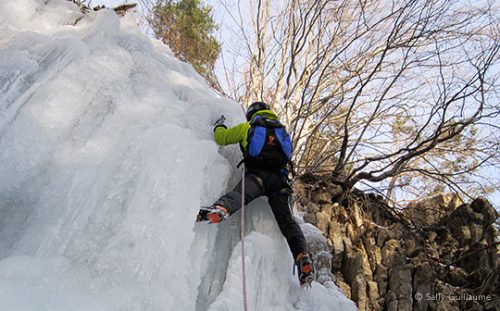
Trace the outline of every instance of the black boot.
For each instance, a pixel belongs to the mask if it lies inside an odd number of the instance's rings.
[[[304,286],[310,287],[312,282],[315,278],[315,271],[313,262],[311,254],[307,252],[303,252],[297,256],[295,263],[297,267],[298,272],[298,276],[301,287],[306,287]]]

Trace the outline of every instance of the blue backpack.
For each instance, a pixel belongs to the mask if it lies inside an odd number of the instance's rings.
[[[277,120],[268,119],[257,115],[251,122],[251,126],[248,133],[247,139],[248,143],[244,161],[248,168],[254,168],[281,169],[286,168],[287,164],[291,164],[292,150],[292,144],[290,136],[283,125]]]

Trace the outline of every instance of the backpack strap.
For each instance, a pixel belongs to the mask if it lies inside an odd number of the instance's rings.
[[[277,137],[284,152],[288,159],[291,159],[292,151],[292,146],[288,144],[285,144],[285,142],[283,140],[286,134],[288,137],[288,133],[286,133],[283,127],[281,127],[275,129],[276,137]]]
[[[252,137],[252,141],[248,147],[247,145],[247,151],[249,156],[257,157],[263,149],[266,139],[267,128],[263,126],[257,125],[253,130]]]

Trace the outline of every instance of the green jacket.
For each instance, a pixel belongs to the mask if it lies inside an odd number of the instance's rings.
[[[245,151],[248,144],[247,138],[248,132],[251,126],[251,121],[247,122],[241,123],[233,127],[227,129],[224,127],[220,126],[215,129],[214,134],[215,140],[217,144],[222,145],[226,145],[238,143]],[[255,113],[251,118],[252,121],[255,116],[261,116],[273,120],[278,120],[277,115],[273,111],[269,110],[260,110]]]

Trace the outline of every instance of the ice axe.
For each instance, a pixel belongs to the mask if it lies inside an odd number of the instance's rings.
[[[219,127],[219,126],[226,127],[224,123],[226,118],[225,117],[224,115],[221,115],[219,119],[217,119],[213,125],[214,125],[214,128]]]

